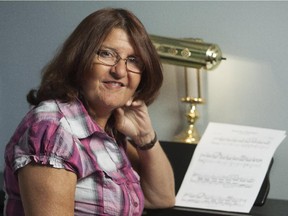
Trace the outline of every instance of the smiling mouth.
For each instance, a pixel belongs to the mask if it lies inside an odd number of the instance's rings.
[[[104,81],[104,84],[108,85],[112,87],[124,87],[125,85],[123,83],[114,81]]]

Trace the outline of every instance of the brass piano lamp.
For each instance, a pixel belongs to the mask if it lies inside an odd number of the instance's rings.
[[[204,100],[201,94],[201,70],[213,70],[220,64],[221,60],[226,60],[222,57],[222,53],[218,45],[204,42],[200,39],[188,38],[190,39],[178,39],[172,38],[153,35],[149,35],[160,57],[162,62],[165,63],[184,67],[185,89],[185,97],[181,98],[181,102],[188,104],[186,115],[188,125],[186,129],[179,134],[175,136],[175,141],[191,144],[196,144],[200,141],[200,136],[196,128],[196,122],[199,117],[199,113],[197,109],[197,105],[203,104]],[[189,84],[187,67],[196,69],[196,82],[197,96],[195,97],[189,96],[188,89]]]

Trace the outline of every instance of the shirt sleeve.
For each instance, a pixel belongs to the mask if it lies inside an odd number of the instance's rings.
[[[51,120],[43,120],[31,124],[19,138],[13,149],[14,153],[13,170],[15,171],[31,162],[34,162],[40,165],[44,165],[49,166],[56,168],[63,168],[70,171],[77,173],[77,158],[75,158],[75,150],[77,150],[74,139],[72,134],[65,129],[59,122]]]

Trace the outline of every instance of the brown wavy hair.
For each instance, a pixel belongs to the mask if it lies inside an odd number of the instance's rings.
[[[113,28],[121,28],[127,33],[131,40],[133,47],[139,54],[145,65],[145,69],[141,76],[141,80],[135,94],[135,99],[143,100],[148,106],[154,101],[158,94],[163,81],[162,67],[157,53],[141,21],[130,11],[123,9],[104,8],[89,15],[81,22],[67,39],[53,59],[42,69],[42,79],[39,88],[30,90],[27,96],[27,101],[32,105],[37,105],[44,100],[57,99],[66,102],[71,102],[78,98],[81,98],[81,91],[82,79],[92,68],[92,62],[96,52],[100,49],[102,43]]]

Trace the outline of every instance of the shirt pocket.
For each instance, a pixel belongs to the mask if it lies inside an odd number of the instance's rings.
[[[118,216],[123,215],[123,205],[124,207],[126,201],[124,196],[125,192],[125,188],[123,188],[124,180],[123,178],[122,181],[113,178],[113,174],[112,174],[108,172],[104,172],[103,185],[103,201],[104,213],[108,214],[109,215]]]
[[[132,169],[127,168],[121,171],[123,172],[117,171],[119,172],[104,172],[103,195],[104,213],[111,215],[117,215],[121,216],[126,215],[135,215],[135,213],[142,213],[142,206],[143,202],[142,197],[142,193],[139,180],[139,176],[134,173]]]

